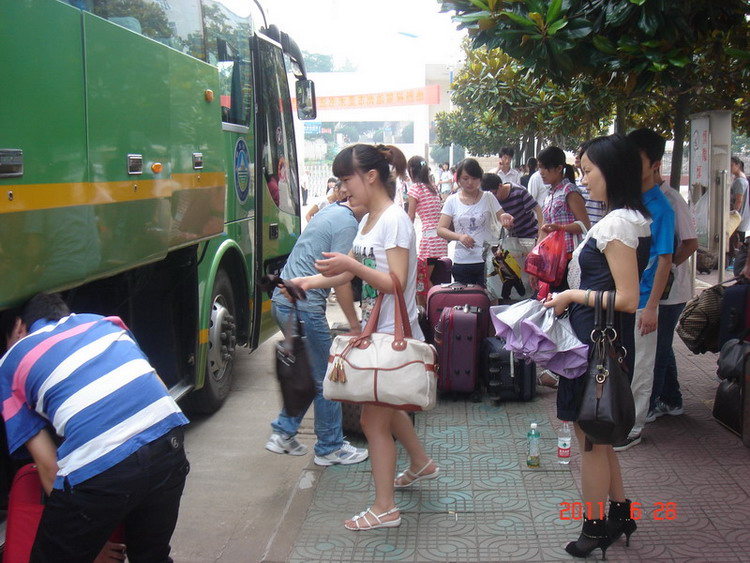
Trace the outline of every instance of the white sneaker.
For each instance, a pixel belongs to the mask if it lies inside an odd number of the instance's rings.
[[[297,456],[305,455],[308,451],[308,447],[298,442],[295,437],[289,437],[284,434],[274,432],[269,439],[265,447],[268,450],[274,453],[281,454],[287,454]]]
[[[340,449],[323,456],[316,455],[314,459],[314,464],[321,466],[328,466],[340,464],[345,465],[360,463],[368,458],[369,454],[368,450],[354,447],[348,441],[344,441]]]

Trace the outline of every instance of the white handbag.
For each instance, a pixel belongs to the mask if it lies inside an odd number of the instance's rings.
[[[364,331],[359,336],[343,335],[336,336],[330,350],[327,372],[323,384],[323,394],[326,399],[346,402],[384,406],[410,411],[427,410],[435,407],[437,395],[436,352],[434,346],[411,337],[411,330],[402,289],[397,277],[391,273],[396,291],[395,298],[395,334],[375,333],[384,293],[379,294]]]

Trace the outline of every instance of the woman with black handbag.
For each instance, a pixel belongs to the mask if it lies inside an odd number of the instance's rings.
[[[588,187],[592,199],[606,202],[607,214],[589,230],[583,242],[576,248],[571,261],[568,279],[571,289],[551,296],[546,305],[560,315],[567,309],[576,334],[581,341],[593,346],[591,337],[594,326],[594,305],[600,299],[605,309],[611,292],[615,291],[614,308],[616,312],[614,324],[620,338],[613,338],[614,343],[620,340],[626,351],[626,362],[632,371],[634,318],[639,298],[639,278],[646,266],[650,241],[649,214],[641,199],[640,157],[636,148],[622,136],[616,134],[591,140],[582,157],[583,184]],[[603,556],[608,546],[624,533],[628,539],[637,526],[630,513],[630,500],[626,498],[619,463],[611,444],[600,436],[588,438],[576,422],[576,435],[582,447],[582,492],[586,513],[582,532],[578,540],[567,545],[565,551],[577,557],[585,557],[597,547],[601,548]],[[560,379],[557,401],[558,418],[567,421],[578,421],[589,373],[577,379]],[[604,512],[607,498],[610,502],[607,519]]]
[[[376,332],[394,334],[397,321],[395,313],[395,293],[402,287],[405,300],[404,309],[414,339],[424,340],[417,319],[416,294],[417,249],[414,227],[406,212],[394,202],[396,185],[391,173],[402,174],[406,167],[406,159],[396,146],[357,144],[344,149],[334,158],[333,171],[347,188],[351,205],[367,207],[368,213],[361,222],[350,254],[326,253],[315,263],[320,275],[292,280],[303,289],[335,287],[357,276],[363,280],[362,299],[362,326],[366,325],[376,305],[378,294],[383,294]],[[427,455],[406,412],[378,404],[363,404],[361,421],[368,443],[375,487],[375,500],[372,506],[343,523],[348,530],[359,531],[400,526],[401,518],[399,509],[395,504],[395,488],[403,488],[438,476],[439,468]],[[401,442],[409,454],[410,467],[395,477],[396,451],[393,435]],[[398,284],[392,279],[391,274],[396,276]]]

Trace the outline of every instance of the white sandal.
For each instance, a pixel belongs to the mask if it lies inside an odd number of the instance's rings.
[[[439,474],[439,468],[436,464],[433,472],[425,474],[424,471],[428,469],[434,462],[431,458],[425,466],[415,473],[408,469],[398,474],[394,482],[394,488],[404,488],[409,487],[422,480],[429,480],[437,478]],[[405,478],[410,479],[408,483],[399,484],[399,480]]]
[[[399,511],[399,507],[395,507],[381,514],[377,515],[369,508],[350,519],[356,527],[350,526],[345,523],[344,527],[349,530],[356,531],[373,530],[371,529],[398,527],[401,522],[401,516],[393,520],[385,521],[380,520],[384,517]],[[373,524],[367,517],[369,513],[377,522]],[[359,525],[362,519],[366,525]]]

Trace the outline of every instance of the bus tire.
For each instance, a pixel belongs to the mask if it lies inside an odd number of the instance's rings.
[[[223,268],[218,270],[213,287],[211,303],[211,313],[209,321],[208,348],[204,385],[187,397],[186,408],[192,413],[211,414],[220,408],[230,392],[232,383],[234,354],[237,343],[237,310],[233,286],[227,273]]]

